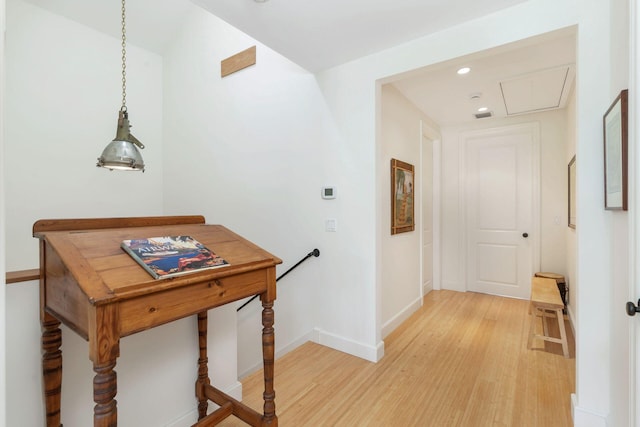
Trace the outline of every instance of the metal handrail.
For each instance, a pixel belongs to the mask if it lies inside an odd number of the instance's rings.
[[[285,272],[283,274],[276,278],[276,282],[285,276],[290,272],[300,265],[302,263],[312,256],[317,257],[319,257],[320,253],[320,251],[316,248],[308,254],[293,266],[290,268]],[[238,312],[260,295],[254,295],[254,296],[240,306],[237,310],[237,312]]]

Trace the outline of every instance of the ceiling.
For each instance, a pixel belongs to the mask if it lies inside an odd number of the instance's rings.
[[[178,28],[191,3],[197,4],[308,70],[315,72],[382,50],[475,18],[527,1],[523,0],[386,0],[271,0],[260,2],[248,0],[126,0],[128,41],[160,54]],[[119,37],[120,25],[120,0],[24,0],[103,32]]]
[[[179,30],[191,6],[191,0],[126,0],[126,32],[128,42],[156,53],[162,54],[170,41]],[[23,0],[51,12],[60,15],[101,32],[117,38],[121,38],[121,0]]]
[[[269,0],[263,3],[257,3],[253,0],[192,0],[197,4],[312,72],[316,72],[400,44],[526,1],[522,0],[317,0]]]
[[[302,0],[270,0],[263,2],[251,0],[127,0],[127,42],[161,54],[181,27],[193,4],[197,4],[311,72],[316,72],[362,57],[523,2],[527,0]],[[540,94],[549,92],[545,99],[565,98],[573,79],[573,68],[565,72],[564,94],[557,95],[559,82],[553,76],[562,76],[561,67],[575,63],[575,39],[565,34],[561,40],[536,40],[477,54],[413,72],[392,83],[408,98],[439,124],[475,120],[473,108],[485,103],[495,117],[506,116],[509,103],[517,110],[539,110]],[[24,0],[38,6],[115,37],[120,38],[120,0]],[[463,65],[471,67],[471,73],[459,77],[453,71]],[[482,93],[480,100],[469,101],[471,93]],[[506,107],[502,94],[511,95]],[[564,106],[561,101],[555,108]]]
[[[576,41],[574,31],[570,29],[541,36],[491,50],[481,52],[399,76],[392,83],[400,92],[439,125],[443,126],[478,120],[488,120],[488,118],[476,119],[479,107],[486,107],[493,118],[500,118],[550,110],[565,107],[574,87],[575,73]],[[462,67],[469,67],[471,72],[459,76],[456,71]]]

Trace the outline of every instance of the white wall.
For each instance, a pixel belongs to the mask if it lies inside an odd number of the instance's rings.
[[[576,396],[574,403],[575,425],[596,426],[608,425],[607,418],[616,419],[624,414],[611,413],[617,410],[615,402],[611,402],[611,390],[628,388],[611,369],[611,354],[628,351],[628,347],[611,334],[616,315],[612,311],[612,291],[616,284],[611,282],[614,257],[627,257],[623,252],[618,252],[619,247],[612,246],[612,236],[618,233],[611,221],[611,213],[604,210],[603,177],[602,116],[613,99],[611,95],[616,90],[610,87],[611,76],[618,65],[605,58],[611,59],[611,33],[616,26],[625,26],[626,22],[611,22],[610,2],[580,1],[580,25],[578,34],[577,129],[576,155],[578,160],[577,175],[578,188],[577,199],[578,225],[576,230],[577,242],[577,280],[580,286],[574,295],[576,306]]]
[[[577,211],[580,217],[576,231],[577,241],[577,279],[580,288],[573,295],[576,299],[576,397],[574,401],[574,417],[577,425],[605,425],[605,420],[610,408],[610,351],[610,292],[607,286],[610,275],[610,226],[605,213],[602,191],[593,190],[603,188],[602,125],[602,115],[610,103],[609,88],[610,64],[604,58],[609,58],[609,3],[584,1],[580,10],[580,21],[585,23],[578,31],[577,115],[578,119],[576,154],[578,160],[577,175]],[[601,18],[587,20],[595,15]]]
[[[628,212],[607,212],[607,218],[611,232],[610,252],[611,256],[611,271],[609,279],[611,320],[610,329],[611,351],[610,356],[611,387],[609,415],[607,419],[608,425],[629,425],[630,391],[630,362],[631,348],[629,347],[630,327],[638,319],[631,319],[624,310],[626,302],[635,299],[635,295],[629,295],[630,285],[630,263],[636,263],[630,256],[629,248],[632,241],[630,231],[630,213],[636,209],[631,204]],[[612,102],[621,90],[629,88],[629,0],[615,0],[610,2],[611,23],[610,54],[611,73],[609,91],[609,102]],[[633,169],[630,174],[630,188],[637,184],[633,179],[634,174]],[[629,160],[628,165],[633,168],[635,164]],[[630,196],[633,190],[628,190]]]
[[[350,249],[348,245],[340,247],[335,243],[351,226],[340,211],[357,201],[357,193],[347,186],[344,176],[351,177],[351,171],[344,167],[342,153],[329,145],[334,136],[326,130],[328,121],[314,76],[202,9],[193,6],[182,30],[164,56],[165,134],[164,209],[166,213],[192,212],[205,215],[208,222],[222,224],[284,260],[278,268],[278,276],[315,248],[320,249],[320,258],[312,257],[278,283],[278,293],[275,305],[276,354],[311,338],[318,339],[313,333],[318,320],[317,311],[331,313],[343,311],[339,304],[326,304],[331,282],[326,275],[333,271],[340,275],[358,273],[345,267]],[[261,346],[261,305],[257,299],[240,312],[238,318],[238,365],[241,375],[262,365]],[[224,78],[220,78],[220,61],[253,45],[257,45],[257,64]],[[337,200],[323,200],[320,196],[322,186],[337,185]],[[323,231],[326,218],[337,218],[338,232],[330,233]],[[231,306],[227,319],[235,323],[235,309]],[[348,288],[352,285],[346,280],[341,280],[340,287]]]
[[[425,123],[430,120],[422,113],[393,86],[389,84],[383,85],[380,103],[381,111],[380,123],[381,129],[380,135],[381,153],[379,168],[383,181],[387,181],[388,193],[391,179],[390,170],[390,159],[396,159],[412,164],[415,172],[414,201],[415,231],[390,235],[391,219],[391,197],[382,198],[382,256],[383,262],[381,266],[382,274],[381,296],[382,302],[382,336],[384,337],[421,306],[421,265],[420,236],[422,228],[421,208],[423,187],[419,178],[421,174],[421,149],[422,139],[421,122]]]
[[[565,232],[567,212],[566,194],[567,180],[565,158],[567,133],[565,112],[561,110],[518,116],[505,119],[480,120],[466,125],[442,127],[443,145],[442,178],[443,182],[442,229],[442,276],[443,288],[461,291],[466,291],[465,270],[459,261],[465,259],[465,246],[460,237],[465,226],[460,195],[465,189],[460,188],[460,151],[458,142],[462,133],[475,130],[495,128],[524,123],[538,123],[540,130],[540,260],[539,271],[549,271],[566,275],[566,245]]]
[[[129,215],[159,214],[162,207],[162,127],[161,57],[133,47],[128,47],[127,72],[127,103],[134,134],[148,146],[142,153],[148,166],[145,174],[109,172],[94,165],[104,146],[114,138],[121,101],[121,57],[119,41],[19,0],[10,0],[7,5],[6,127],[5,164],[7,213],[7,241],[13,249],[7,253],[7,269],[14,270],[37,267],[38,247],[37,240],[31,237],[31,226],[39,218]]]

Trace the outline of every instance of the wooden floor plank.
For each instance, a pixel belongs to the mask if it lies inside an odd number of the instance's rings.
[[[435,427],[470,426],[571,427],[570,394],[575,391],[575,360],[563,358],[561,345],[535,339],[531,350],[527,349],[529,321],[528,301],[511,299],[469,292],[432,291],[425,297],[423,306],[385,339],[385,356],[379,363],[373,363],[309,342],[277,360],[275,368],[276,408],[280,426],[302,427],[307,426],[431,426]],[[243,380],[244,402],[255,408],[261,408],[263,387],[261,370]],[[570,354],[574,354],[574,338],[569,323],[565,320],[569,337]],[[243,426],[239,420],[226,419],[221,426]],[[557,322],[549,321],[551,333],[558,333]]]

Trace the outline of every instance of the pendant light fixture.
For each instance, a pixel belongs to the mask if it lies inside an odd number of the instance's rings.
[[[130,133],[131,126],[129,122],[126,104],[126,59],[125,0],[122,0],[122,11],[121,15],[122,19],[122,104],[119,113],[116,137],[106,147],[98,159],[97,166],[107,168],[111,170],[119,170],[144,171],[145,166],[141,155],[138,148],[144,149],[144,145]]]

